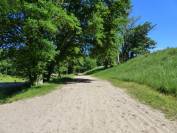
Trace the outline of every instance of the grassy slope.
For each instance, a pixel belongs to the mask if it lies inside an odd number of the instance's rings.
[[[115,85],[118,86],[125,88],[131,95],[137,98],[145,103],[150,104],[152,107],[160,109],[164,112],[165,112],[167,116],[170,116],[174,118],[177,118],[177,49],[166,49],[168,50],[161,51],[145,56],[139,57],[128,62],[110,69],[105,70],[96,72],[94,75],[101,78],[109,80]]]

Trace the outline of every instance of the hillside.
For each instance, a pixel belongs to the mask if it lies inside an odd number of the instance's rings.
[[[110,69],[105,70],[97,73],[94,75],[103,75],[110,78],[117,79],[125,81],[132,81],[138,83],[147,85],[152,87],[163,93],[172,95],[177,96],[177,49],[173,48],[175,49],[168,49],[143,56],[133,59],[124,64],[119,65]]]

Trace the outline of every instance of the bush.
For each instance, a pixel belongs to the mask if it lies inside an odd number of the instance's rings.
[[[96,67],[97,65],[96,59],[93,59],[89,57],[85,57],[84,61],[80,68],[82,73],[83,72],[84,72],[92,69]]]

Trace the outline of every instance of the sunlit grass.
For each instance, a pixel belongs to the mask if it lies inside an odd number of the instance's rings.
[[[162,93],[171,95],[176,96],[177,96],[177,49],[169,49],[162,51],[151,54],[144,56],[139,57],[131,60],[126,63],[122,64],[110,69],[101,72],[109,77],[114,78],[125,81],[130,81],[138,83],[147,85],[157,90]]]
[[[24,82],[25,80],[25,79],[13,76],[5,75],[4,75],[0,73],[0,82]]]

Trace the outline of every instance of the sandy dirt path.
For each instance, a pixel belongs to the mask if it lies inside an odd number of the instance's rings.
[[[172,122],[166,119],[162,113],[138,102],[128,96],[125,92],[120,89],[113,87],[109,82],[100,80],[87,76],[79,76],[77,82],[69,83],[62,88],[44,96],[38,97],[31,99],[15,102],[10,104],[0,105],[0,133],[177,133],[177,122]]]

